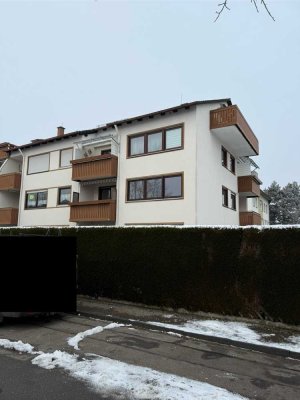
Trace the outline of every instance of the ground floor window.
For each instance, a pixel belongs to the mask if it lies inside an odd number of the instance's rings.
[[[25,207],[26,209],[35,208],[43,208],[47,207],[47,196],[48,192],[46,189],[45,191],[27,192],[26,194]]]
[[[58,191],[58,204],[61,205],[69,204],[69,203],[71,200],[71,187],[65,187],[63,188],[59,188]]]
[[[177,175],[172,175],[153,177],[132,180],[128,180],[127,193],[127,201],[145,200],[166,199],[183,197],[183,177],[182,173]]]

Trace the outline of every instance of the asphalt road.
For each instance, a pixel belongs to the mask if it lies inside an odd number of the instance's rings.
[[[31,356],[21,356],[8,351],[6,352],[1,350],[0,357],[0,399],[3,400],[94,400],[105,399],[99,395],[93,392],[82,383],[70,377],[59,370],[46,370],[31,364],[30,360]],[[109,398],[105,397],[106,400]]]
[[[123,328],[108,330],[84,339],[80,344],[79,354],[93,353],[132,364],[143,366],[212,384],[242,395],[250,399],[267,400],[300,400],[300,360],[287,359],[281,356],[261,353],[226,345],[191,338],[179,337],[151,330]],[[101,399],[100,395],[92,392],[82,383],[74,380],[61,370],[47,370],[31,365],[30,360],[33,356],[0,349],[0,400],[63,399]],[[0,338],[23,341],[31,344],[38,350],[49,352],[60,349],[71,353],[75,352],[66,342],[67,338],[98,325],[105,326],[110,322],[75,316],[66,316],[61,319],[53,319],[47,322],[40,320],[5,322],[0,328]]]

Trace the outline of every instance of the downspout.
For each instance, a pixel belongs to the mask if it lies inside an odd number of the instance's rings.
[[[117,191],[116,202],[117,202],[116,207],[116,226],[119,226],[119,216],[120,192],[120,136],[119,131],[117,125],[114,125],[114,128],[116,132],[118,140],[118,142],[113,139],[116,144],[117,144],[118,152],[118,160],[117,175],[118,173],[117,179],[117,183],[116,187]]]
[[[19,203],[18,220],[17,226],[20,226],[20,220],[21,210],[21,206],[23,203],[23,198],[22,200],[23,192],[23,174],[25,170],[24,167],[25,162],[25,158],[23,153],[21,149],[19,148],[18,150],[20,153],[22,157],[22,163],[21,180],[20,192]]]

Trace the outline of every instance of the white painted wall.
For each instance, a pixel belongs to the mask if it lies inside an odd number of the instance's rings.
[[[139,223],[139,224],[156,223],[174,223],[195,224],[195,155],[195,112],[191,110],[187,111],[179,110],[178,112],[157,117],[136,123],[133,123],[128,126],[118,128],[120,133],[120,154],[119,158],[120,166],[118,198],[119,204],[119,225]],[[184,199],[159,200],[126,202],[126,183],[127,179],[167,174],[183,172],[184,176]],[[127,136],[138,133],[182,123],[184,123],[184,149],[131,158],[126,159],[127,149]]]
[[[222,166],[221,159],[221,149],[223,144],[210,130],[210,115],[209,111],[220,107],[217,103],[213,105],[197,105],[196,117],[197,153],[197,176],[196,180],[197,190],[197,212],[196,223],[208,225],[239,225],[239,209],[237,189],[237,176]],[[222,186],[224,186],[236,194],[236,211],[222,206]],[[232,154],[237,160],[238,155]],[[230,203],[230,193],[229,195],[229,205]]]

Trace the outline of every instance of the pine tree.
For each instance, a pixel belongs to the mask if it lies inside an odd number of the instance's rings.
[[[266,189],[264,190],[271,199],[269,208],[270,212],[270,224],[300,224],[300,185],[296,182],[288,183],[285,187],[281,188],[277,182],[273,181],[271,185]]]

